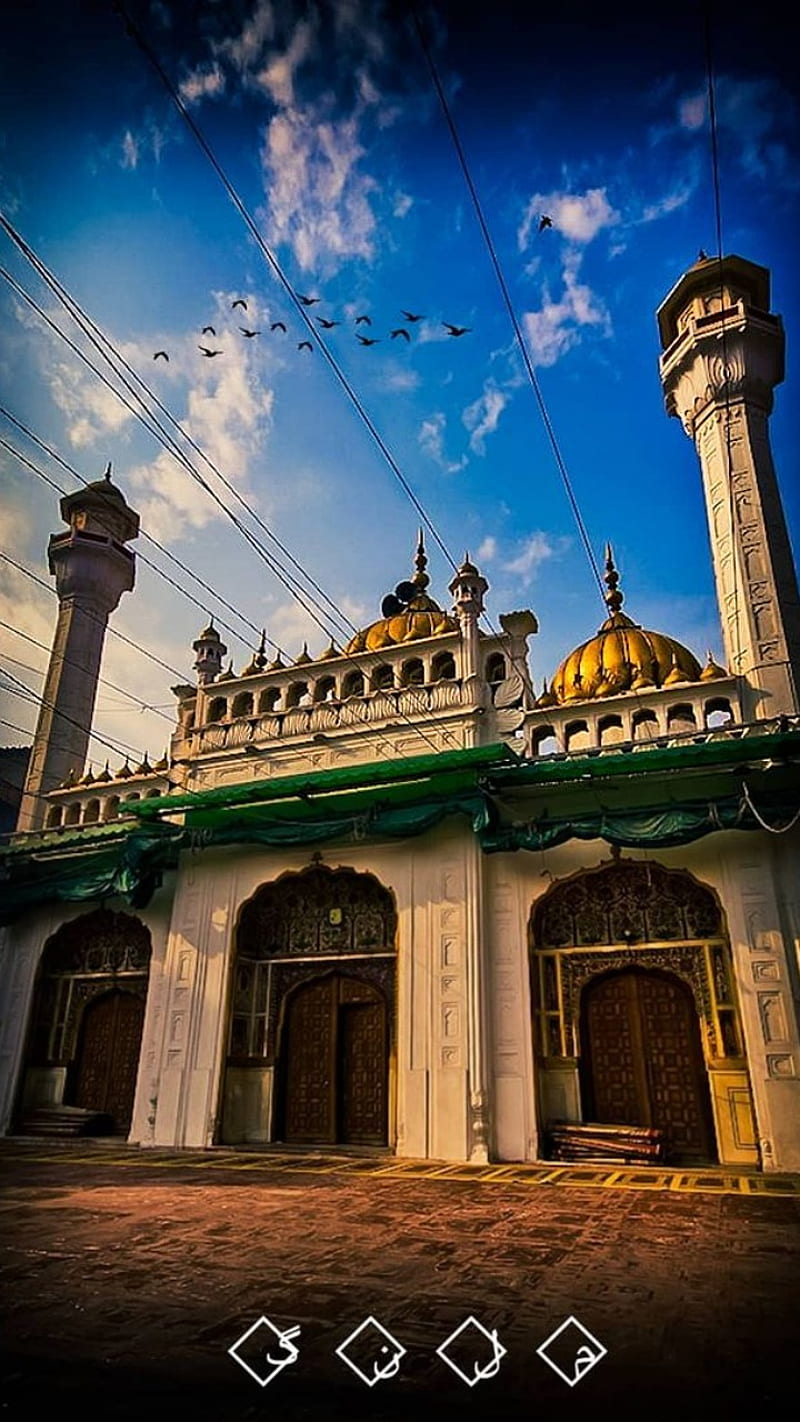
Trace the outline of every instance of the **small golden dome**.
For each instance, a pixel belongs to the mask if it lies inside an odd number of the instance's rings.
[[[538,709],[543,709],[559,705],[557,697],[554,694],[548,687],[547,680],[543,679],[543,690],[541,694],[535,701],[535,707]]]
[[[553,678],[550,690],[557,704],[607,698],[625,692],[698,681],[702,678],[700,664],[690,651],[671,637],[641,628],[621,610],[624,595],[618,590],[619,579],[610,546],[606,549],[606,600],[610,614],[595,636],[575,649],[560,665]]]
[[[116,772],[114,777],[118,779],[123,778],[130,778],[133,774],[127,756],[124,763]]]
[[[700,680],[704,682],[726,678],[728,674],[725,669],[714,661],[710,649],[707,654],[707,661],[700,675]]]
[[[312,663],[312,659],[308,652],[307,643],[304,643],[301,652],[295,660],[293,664],[296,665],[307,665]]]
[[[391,595],[384,600],[384,610],[387,614],[357,634],[347,643],[346,654],[375,650],[447,634],[458,631],[458,622],[452,615],[444,612],[426,592],[430,580],[426,572],[427,561],[421,529],[415,559],[415,574],[409,583],[399,585],[398,592],[401,596]]]
[[[150,764],[146,752],[142,761],[136,768],[136,775],[148,775],[153,773],[153,769]]]
[[[104,769],[96,778],[96,782],[110,782],[112,778],[109,767],[109,762],[106,761]]]
[[[318,660],[323,661],[337,658],[340,654],[336,648],[332,638],[329,646],[322,652]]]
[[[91,764],[88,770],[78,783],[83,786],[89,786],[93,784],[97,778],[94,774]]]

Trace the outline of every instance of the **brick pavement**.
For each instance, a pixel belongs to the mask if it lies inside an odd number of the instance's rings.
[[[223,1422],[277,1416],[291,1422],[341,1416],[391,1422],[434,1407],[438,1419],[535,1416],[545,1407],[575,1420],[612,1406],[620,1418],[698,1416],[724,1409],[732,1419],[777,1404],[795,1380],[800,1296],[800,1194],[791,1178],[773,1199],[748,1190],[607,1187],[480,1179],[379,1172],[392,1162],[203,1153],[181,1154],[64,1146],[45,1150],[3,1141],[0,1145],[0,1284],[7,1349],[2,1376],[6,1416],[20,1416],[74,1400],[88,1416],[119,1422],[149,1413]],[[228,1355],[228,1347],[264,1312],[281,1328],[300,1324],[300,1359],[262,1390]],[[350,1373],[334,1351],[369,1314],[377,1317],[407,1349],[397,1375],[369,1388]],[[507,1350],[497,1374],[467,1387],[434,1352],[468,1315],[476,1316]],[[574,1314],[609,1351],[573,1390],[542,1363],[535,1349],[570,1315]]]

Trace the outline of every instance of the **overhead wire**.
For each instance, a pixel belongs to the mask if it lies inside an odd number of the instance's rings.
[[[236,638],[242,645],[249,648],[250,644],[243,635],[202,603],[137,549],[136,558],[189,600],[201,611]],[[31,460],[7,441],[0,437],[0,444],[34,474],[63,496],[69,492],[43,471]],[[23,432],[79,480],[87,489],[91,484],[64,460],[47,446],[31,431],[0,406],[0,413],[13,421]],[[201,584],[247,624],[258,635],[262,633],[260,629],[206,584]],[[200,582],[200,578],[178,560],[172,558],[183,570]],[[160,543],[150,538],[157,548],[168,557],[172,556]],[[110,535],[113,531],[111,525],[98,518],[99,522]],[[110,497],[106,496],[110,513],[114,506]],[[141,528],[138,536],[148,539],[148,535]],[[101,498],[104,491],[95,487],[95,491]],[[287,655],[279,647],[280,655]]]
[[[116,388],[94,365],[89,359],[80,349],[43,310],[35,300],[16,281],[13,277],[2,268],[0,268],[0,276],[3,276],[12,286],[37,312],[55,332],[61,336],[75,353],[80,357],[82,361],[92,369],[99,377],[110,391],[116,395],[148,428],[150,433],[155,433],[146,423],[142,418],[140,414],[125,398]],[[276,571],[272,557],[267,553],[249,531],[245,527],[237,517],[224,503],[208,484],[206,480],[196,471],[184,452],[174,448],[174,440],[168,444],[169,452],[175,454],[185,466],[190,474],[205,488],[233,521],[251,544],[272,569]],[[312,619],[330,638],[332,643],[336,640],[331,636],[330,628],[325,626],[316,613],[313,606],[310,607],[305,599],[302,588],[299,592],[294,588],[288,585],[284,578],[285,570],[278,572],[278,576],[284,581],[284,585],[290,593],[300,604]],[[404,711],[398,710],[398,718],[408,723],[411,730],[425,741],[433,750],[439,749],[431,739]],[[346,650],[338,649],[337,655],[343,656],[353,664],[358,670],[363,672],[367,670],[371,664],[356,663]],[[141,397],[137,394],[123,377],[120,377],[132,392],[137,399],[141,402]],[[445,738],[452,741],[454,738],[452,733],[444,730],[442,733]],[[8,229],[10,225],[0,214],[0,225]],[[299,585],[291,575],[287,575],[289,582],[294,582],[298,589]],[[107,355],[103,352],[101,352],[110,365],[111,363]],[[277,645],[271,639],[267,639],[273,647]],[[109,347],[113,349],[110,342],[104,338]],[[147,389],[145,383],[140,380],[143,388]],[[323,609],[319,608],[319,611],[325,615]],[[312,600],[309,593],[309,601]],[[157,434],[156,438],[161,438]],[[172,438],[167,436],[168,440]],[[161,439],[162,444],[165,442]],[[351,622],[350,626],[354,626]]]
[[[97,680],[99,685],[107,686],[138,705],[141,710],[151,712],[160,716],[174,726],[174,718],[170,717],[160,708],[144,701],[133,693],[119,686],[106,678],[98,676]],[[0,628],[10,632],[41,649],[49,653],[51,649],[44,643],[0,618]],[[65,665],[73,666],[83,670],[83,664],[59,652],[59,661]],[[26,668],[42,675],[46,675],[46,669],[42,670],[34,667]],[[3,654],[6,660],[16,660]]]
[[[234,615],[258,637],[261,633],[261,629],[212,586],[151,534],[140,528],[138,537],[150,544]],[[80,472],[21,420],[0,404],[0,414],[11,423],[40,449],[87,488],[90,483]],[[143,563],[178,590],[202,612],[216,622],[249,649],[250,644],[237,629],[222,620],[217,613],[196,598],[144,555],[137,550],[137,561]],[[33,472],[45,479],[43,472],[26,460]],[[20,458],[25,458],[10,446],[4,446]],[[59,491],[59,487],[53,480],[46,480]],[[283,649],[277,648],[283,656],[287,655]],[[109,498],[109,510],[113,507]]]

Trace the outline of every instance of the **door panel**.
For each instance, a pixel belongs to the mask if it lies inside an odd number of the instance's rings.
[[[129,993],[106,994],[88,1005],[85,1011],[81,1029],[74,1099],[74,1105],[111,1115],[117,1132],[128,1131],[132,1115],[138,1069],[145,1004],[144,999]]]
[[[335,979],[328,978],[310,984],[297,991],[291,999],[287,1016],[285,1127],[285,1140],[300,1143],[334,1143],[336,1138],[335,1093]]]
[[[285,1138],[287,1142],[327,1144],[386,1144],[387,1136],[388,1063],[386,1010],[384,1000],[371,985],[342,976],[334,975],[313,982],[295,992],[288,1003],[284,1036],[285,1063],[283,1075]]]
[[[340,1070],[339,1080],[340,1102],[340,1139],[343,1143],[386,1144],[386,1077],[385,1012],[382,1002],[363,1004],[345,1004],[340,1008],[339,1023]]]

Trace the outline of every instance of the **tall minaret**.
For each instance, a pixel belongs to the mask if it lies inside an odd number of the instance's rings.
[[[479,620],[484,611],[484,596],[488,589],[488,583],[465,552],[464,560],[449,585],[454,611],[461,627],[461,674],[463,693],[466,703],[480,704],[482,700],[480,673]]]
[[[759,720],[798,712],[800,693],[800,602],[797,579],[769,442],[768,419],[773,407],[773,388],[784,379],[784,332],[780,317],[770,313],[769,270],[734,255],[721,259],[702,256],[681,278],[657,312],[661,339],[660,373],[668,413],[679,417],[686,433],[694,440],[701,465],[726,658],[730,670],[744,679],[743,708],[746,719]]]
[[[29,831],[42,827],[46,807],[41,797],[63,782],[71,771],[81,773],[86,759],[108,616],[117,606],[122,594],[135,586],[135,556],[125,545],[139,534],[139,515],[129,508],[120,490],[111,482],[109,464],[105,478],[61,499],[60,512],[70,531],[50,536],[48,548],[49,570],[55,577],[60,607],[16,830]]]

